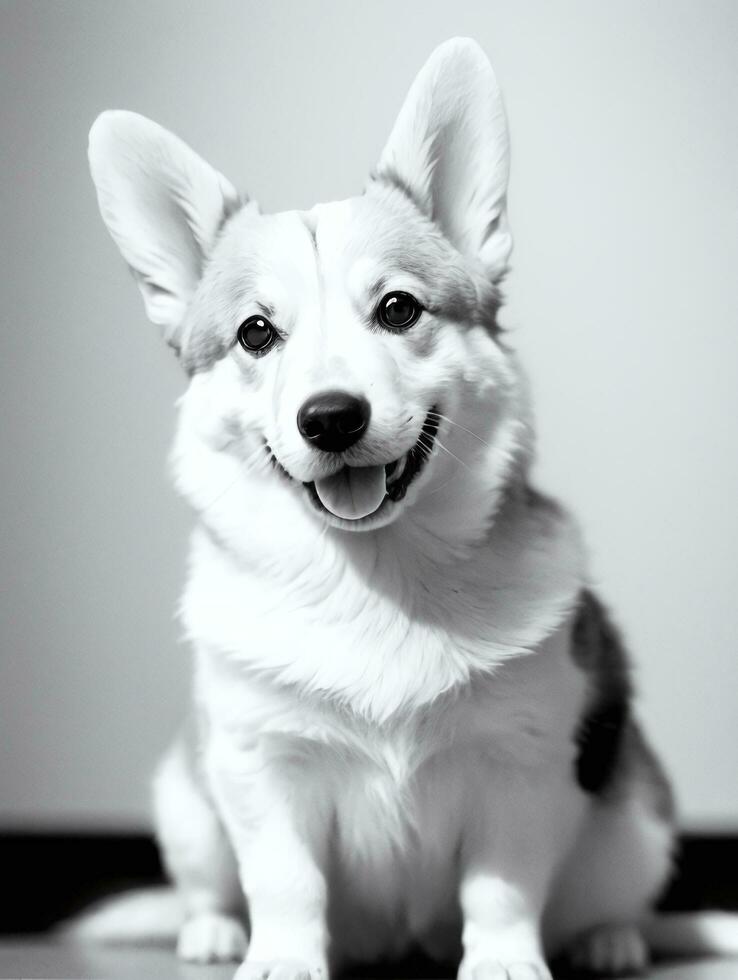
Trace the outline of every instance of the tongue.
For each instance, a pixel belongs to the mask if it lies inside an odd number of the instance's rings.
[[[385,469],[384,465],[364,467],[346,467],[336,474],[315,481],[316,491],[322,503],[333,515],[346,520],[355,520],[368,516],[378,509],[384,499],[386,490]]]

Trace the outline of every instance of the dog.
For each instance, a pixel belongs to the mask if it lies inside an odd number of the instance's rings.
[[[148,313],[188,374],[172,457],[175,484],[198,516],[179,616],[194,651],[193,714],[156,773],[153,804],[163,859],[177,890],[179,955],[195,962],[238,960],[237,980],[323,980],[348,964],[392,958],[418,947],[437,960],[459,962],[459,980],[550,980],[550,961],[565,955],[577,967],[605,973],[643,970],[651,949],[738,952],[734,919],[658,918],[650,913],[669,876],[676,838],[670,785],[633,715],[629,657],[610,615],[590,585],[581,534],[567,510],[529,485],[534,436],[526,381],[498,320],[512,243],[507,217],[508,131],[499,89],[487,57],[472,40],[454,39],[438,47],[415,79],[363,195],[307,210],[266,215],[174,135],[135,113],[107,110],[91,127],[89,158],[102,216],[138,284]]]

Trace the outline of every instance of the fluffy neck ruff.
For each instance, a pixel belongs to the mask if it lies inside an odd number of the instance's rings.
[[[180,610],[189,639],[235,673],[257,677],[283,691],[316,702],[328,702],[382,725],[402,713],[417,710],[466,685],[475,672],[493,673],[504,662],[533,650],[562,623],[574,605],[584,578],[583,554],[577,531],[563,511],[527,491],[508,492],[487,535],[474,546],[465,543],[463,553],[452,559],[446,542],[433,540],[424,526],[408,521],[362,535],[330,529],[321,535],[288,534],[289,512],[274,513],[270,524],[275,536],[269,556],[258,546],[250,562],[211,532],[201,528],[194,536],[190,576]]]

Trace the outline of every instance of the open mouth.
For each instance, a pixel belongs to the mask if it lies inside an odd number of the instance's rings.
[[[425,418],[418,441],[413,447],[400,458],[389,463],[363,467],[344,466],[338,473],[305,484],[313,502],[319,509],[346,521],[357,521],[375,514],[389,501],[397,502],[403,499],[412,483],[423,470],[433,450],[440,421],[435,406]]]

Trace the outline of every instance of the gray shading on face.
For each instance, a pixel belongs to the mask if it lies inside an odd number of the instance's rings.
[[[295,323],[311,306],[319,319],[326,305],[326,291],[346,291],[355,315],[369,329],[376,329],[375,310],[382,293],[403,279],[423,294],[418,297],[431,316],[459,324],[477,322],[484,313],[479,304],[483,293],[466,268],[464,260],[430,220],[424,217],[406,195],[389,183],[372,181],[364,195],[337,204],[321,205],[311,211],[260,215],[248,207],[229,218],[208,261],[187,314],[182,335],[182,363],[190,374],[207,370],[232,350],[239,326],[249,315],[266,315],[287,344]],[[409,331],[405,340],[420,357],[430,352],[433,342],[433,330]],[[263,364],[245,353],[240,359],[246,377],[256,383]],[[277,347],[264,357],[280,356]]]

